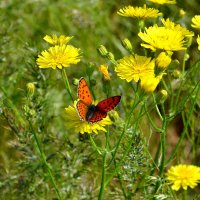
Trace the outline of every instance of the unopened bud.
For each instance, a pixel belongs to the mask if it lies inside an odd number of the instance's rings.
[[[108,52],[105,46],[101,45],[97,48],[97,49],[101,56],[106,57],[108,53]]]
[[[99,70],[103,75],[104,80],[108,81],[109,79],[110,81],[110,76],[108,70],[108,66],[102,65],[100,65]]]
[[[175,70],[172,72],[172,76],[177,79],[178,78],[180,77],[181,73],[179,70]]]
[[[129,51],[132,51],[133,50],[131,42],[130,43],[129,39],[125,38],[126,39],[122,40],[122,43],[123,47]]]
[[[179,10],[179,15],[182,17],[187,13],[182,9]]]
[[[114,55],[110,52],[107,54],[107,58],[112,61],[115,61]]]
[[[27,89],[29,97],[30,96],[32,96],[33,95],[35,91],[35,87],[34,83],[30,82],[26,84]]]
[[[166,100],[168,96],[168,95],[167,91],[163,89],[163,90],[160,91],[161,97],[163,100]]]
[[[75,78],[73,78],[72,83],[73,85],[77,86],[79,82],[79,80]]]

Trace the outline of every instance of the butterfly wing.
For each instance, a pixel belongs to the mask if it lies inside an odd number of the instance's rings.
[[[93,115],[89,121],[91,123],[95,123],[99,121],[100,121],[107,116],[107,113],[103,111],[97,110],[95,110]]]
[[[83,77],[79,80],[78,89],[78,97],[81,101],[87,105],[93,104],[92,103],[92,96],[90,92],[89,88],[84,78]]]
[[[117,106],[121,99],[121,96],[115,96],[108,98],[98,103],[96,107],[97,107],[97,110],[105,112],[107,112],[113,109]]]
[[[85,104],[82,100],[79,100],[76,104],[76,106],[79,116],[82,121],[86,121],[86,117],[88,110],[88,106],[86,105]]]

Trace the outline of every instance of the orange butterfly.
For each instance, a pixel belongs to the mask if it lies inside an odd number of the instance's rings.
[[[79,116],[82,121],[87,121],[91,123],[94,123],[100,121],[107,116],[107,112],[108,112],[115,108],[120,101],[121,97],[122,96],[115,96],[111,97],[99,102],[96,106],[92,104],[92,96],[90,92],[89,88],[84,78],[82,78],[84,77],[80,78],[78,86],[78,98],[81,99],[77,102],[76,106]]]

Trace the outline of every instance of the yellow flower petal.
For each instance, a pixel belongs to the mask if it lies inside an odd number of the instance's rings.
[[[154,51],[157,49],[161,49],[167,51],[177,51],[186,49],[184,46],[184,36],[180,31],[174,30],[164,27],[159,27],[156,25],[152,26],[147,29],[146,27],[145,33],[141,32],[137,35],[144,41],[148,44],[142,44],[140,45],[146,48],[149,48]]]
[[[121,9],[116,13],[118,14],[125,17],[130,17],[143,19],[150,18],[155,18],[163,14],[158,12],[160,11],[159,10],[152,8],[147,8],[145,4],[144,7],[136,7],[128,6]]]
[[[65,108],[66,114],[65,116],[67,128],[75,130],[74,131],[74,132],[83,134],[86,133],[96,133],[96,134],[100,131],[107,132],[107,131],[104,127],[112,124],[112,122],[108,116],[102,120],[98,122],[93,124],[89,123],[86,121],[82,121],[79,116],[75,107],[76,107],[76,100],[74,103],[74,106],[67,106],[69,107]]]
[[[176,0],[147,0],[153,3],[160,4],[176,4]]]
[[[200,52],[200,39],[199,34],[197,38],[198,49]]]
[[[141,77],[141,81],[140,83],[141,87],[145,92],[149,93],[154,91],[162,78],[162,76],[165,74],[163,73],[155,77],[154,74],[150,74],[146,76]]]
[[[100,65],[99,70],[103,75],[105,81],[106,79],[107,81],[110,80],[110,76],[108,70],[108,66],[102,65]]]
[[[187,190],[188,187],[192,188],[196,187],[199,182],[200,182],[200,167],[199,167],[192,165],[187,165],[179,164],[181,165],[174,166],[170,168],[166,174],[166,178],[172,186],[171,186],[173,190],[178,191],[181,187],[185,190]]]
[[[62,35],[58,37],[57,35],[53,34],[52,36],[46,35],[43,39],[47,42],[53,45],[63,45],[68,43],[73,37],[68,37],[64,35]]]
[[[163,68],[163,69],[167,67],[171,62],[171,57],[165,52],[161,52],[156,59],[156,63],[159,68]]]
[[[133,80],[136,82],[138,82],[141,77],[141,76],[145,76],[147,74],[152,74],[154,73],[155,61],[148,57],[136,55],[132,56],[131,54],[130,56],[126,56],[123,58],[117,61],[118,64],[116,65],[115,70],[118,76],[122,79],[126,79],[127,82],[129,82]]]
[[[192,19],[192,23],[194,24],[191,25],[193,28],[200,29],[200,15],[195,15]]]
[[[169,17],[167,20],[163,19],[161,19],[162,22],[164,26],[165,27],[169,29],[171,29],[175,31],[179,31],[186,37],[190,37],[194,36],[194,32],[188,30],[184,27],[183,27],[179,24],[175,24],[174,22],[170,21]]]
[[[56,67],[60,69],[62,69],[62,67],[68,67],[72,64],[78,64],[76,63],[80,62],[80,49],[78,49],[70,45],[60,45],[62,46],[57,45],[53,47],[50,47],[49,49],[42,52],[41,55],[38,56],[37,61],[36,61],[40,68],[51,68],[56,69]]]

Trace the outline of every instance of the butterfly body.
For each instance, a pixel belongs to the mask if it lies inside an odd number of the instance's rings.
[[[107,116],[107,112],[108,112],[116,107],[119,102],[120,102],[121,96],[115,96],[111,97],[99,102],[97,105],[92,104],[92,96],[86,82],[84,78],[82,78],[79,80],[78,91],[78,98],[81,99],[77,102],[76,106],[79,116],[82,121],[87,121],[90,123],[94,123],[100,121]]]
[[[86,121],[90,121],[90,120],[93,116],[95,112],[96,108],[96,106],[92,104],[88,106],[88,110],[86,114]]]

